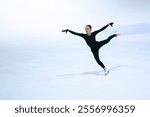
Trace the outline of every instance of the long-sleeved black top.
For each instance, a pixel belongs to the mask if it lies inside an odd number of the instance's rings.
[[[90,36],[86,35],[88,34],[79,33],[69,30],[68,31],[73,34],[78,36],[83,37],[87,44],[90,48],[93,48],[97,42],[95,36],[100,32],[106,29],[109,25],[107,25],[102,28],[96,31],[92,32]]]

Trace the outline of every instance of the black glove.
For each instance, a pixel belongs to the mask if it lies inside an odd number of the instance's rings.
[[[66,30],[62,30],[62,32],[66,32],[66,34],[69,30],[67,28]]]
[[[112,22],[108,24],[112,27],[113,27],[113,24],[115,23]]]

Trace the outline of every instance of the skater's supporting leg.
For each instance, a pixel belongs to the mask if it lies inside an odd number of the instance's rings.
[[[105,68],[104,64],[100,61],[99,56],[99,55],[98,51],[94,52],[93,53],[94,57],[97,63],[104,69]]]

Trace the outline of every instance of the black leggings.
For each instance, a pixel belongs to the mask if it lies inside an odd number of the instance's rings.
[[[94,47],[91,49],[95,59],[98,64],[104,69],[105,67],[105,65],[100,61],[99,56],[99,49],[106,44],[113,38],[117,36],[118,35],[114,34],[110,36],[107,38],[107,39],[96,43],[95,47]]]

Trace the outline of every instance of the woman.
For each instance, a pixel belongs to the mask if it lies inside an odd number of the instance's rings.
[[[112,26],[112,28],[114,23],[112,22],[108,24],[102,28],[96,31],[92,32],[92,26],[90,25],[86,25],[85,28],[86,34],[80,33],[75,32],[68,29],[64,30],[61,31],[63,32],[67,32],[65,33],[69,32],[73,34],[81,37],[84,38],[84,39],[89,47],[91,48],[91,52],[92,52],[94,57],[97,62],[104,70],[105,75],[108,75],[109,73],[109,72],[103,63],[100,61],[99,56],[99,49],[106,44],[113,38],[121,34],[114,34],[110,36],[105,40],[101,41],[96,41],[96,40],[95,36],[100,32],[104,30],[109,26]]]

